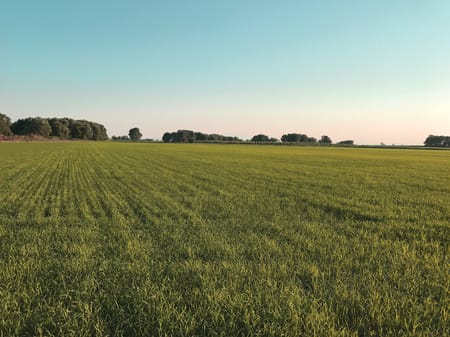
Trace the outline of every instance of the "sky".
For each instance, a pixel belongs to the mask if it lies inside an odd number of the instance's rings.
[[[450,134],[450,1],[446,0],[295,0],[221,0],[166,0],[162,1],[112,0],[39,0],[0,0],[0,111],[15,119],[33,116],[85,119],[105,124],[109,135],[126,135],[131,127],[139,127],[145,138],[161,139],[163,132],[184,129],[249,138],[260,132],[279,139],[284,133],[304,133],[317,138],[326,134],[335,141],[352,139],[359,144],[421,144],[428,134]]]

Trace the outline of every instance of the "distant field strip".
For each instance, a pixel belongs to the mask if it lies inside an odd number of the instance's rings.
[[[192,144],[156,144],[93,142],[0,143],[0,336],[450,336],[450,151],[406,150]]]

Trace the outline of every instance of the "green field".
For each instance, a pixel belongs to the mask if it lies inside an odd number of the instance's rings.
[[[0,143],[0,336],[445,336],[450,334],[449,264],[450,220],[450,151],[227,145],[66,142]]]

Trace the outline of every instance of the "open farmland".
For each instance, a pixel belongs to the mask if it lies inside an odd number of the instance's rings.
[[[450,151],[225,145],[57,142],[53,143],[0,143],[0,336],[386,336],[444,336],[450,334],[449,263],[450,221]]]

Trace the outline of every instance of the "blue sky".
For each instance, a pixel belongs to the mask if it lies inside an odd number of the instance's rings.
[[[214,1],[210,0],[174,1],[97,0],[83,1],[10,1],[0,0],[0,111],[15,119],[28,116],[85,118],[103,123],[111,135],[126,134],[129,128],[136,126],[149,138],[160,138],[165,131],[183,128],[247,138],[258,132],[277,137],[289,132],[299,132],[318,137],[326,133],[334,140],[352,139],[361,144],[419,144],[430,134],[450,134],[450,0],[352,1],[348,0],[298,1]]]

